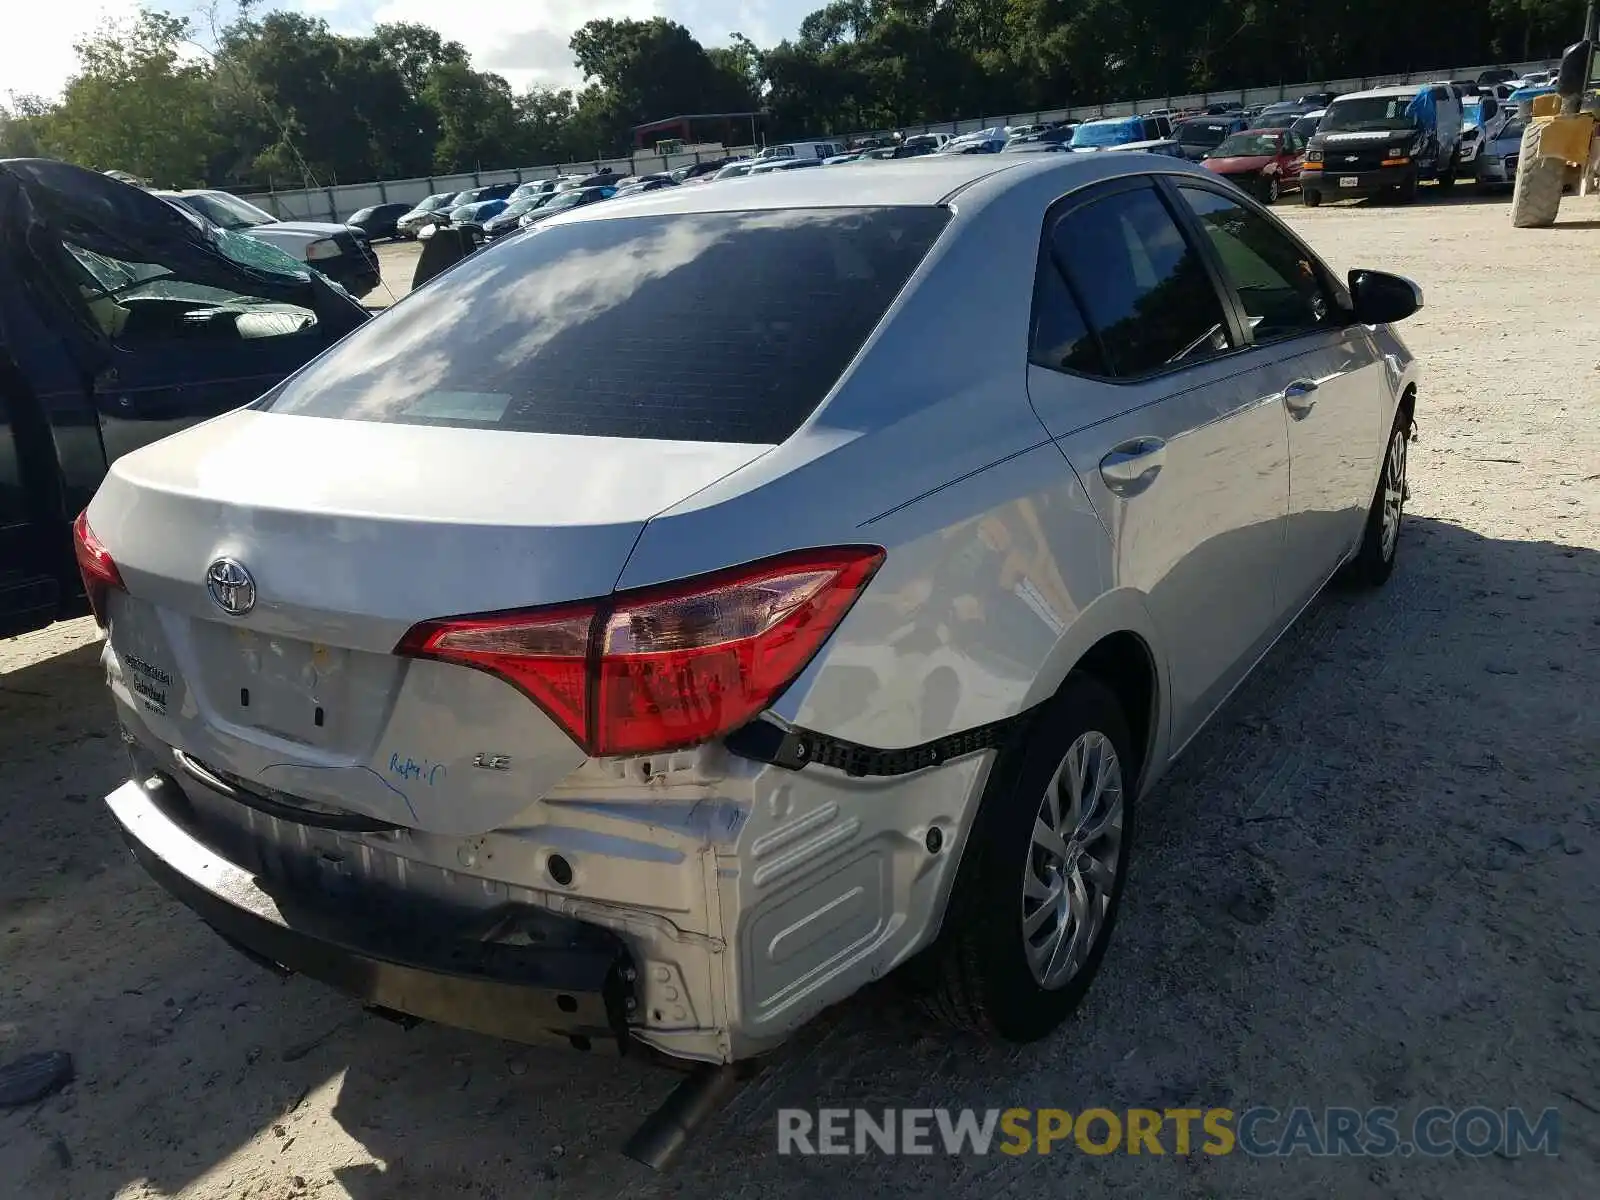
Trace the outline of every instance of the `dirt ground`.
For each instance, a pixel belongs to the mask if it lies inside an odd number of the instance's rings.
[[[674,1080],[640,1063],[534,1051],[438,1028],[400,1029],[305,980],[280,981],[234,953],[133,866],[99,801],[124,771],[98,672],[95,629],[81,621],[0,645],[0,1058],[58,1047],[75,1055],[78,1079],[53,1099],[0,1114],[0,1195],[23,1197],[479,1198],[958,1196],[1593,1198],[1600,1186],[1600,416],[1600,205],[1569,197],[1557,229],[1514,232],[1503,198],[1406,207],[1284,205],[1283,213],[1336,265],[1396,269],[1422,282],[1430,305],[1403,332],[1426,363],[1400,568],[1386,592],[1320,600],[1147,803],[1127,902],[1108,963],[1081,1014],[1046,1044],[1009,1052],[950,1037],[905,1010],[891,991],[843,1006],[739,1096],[673,1173],[657,1177],[619,1156],[618,1144]],[[1187,1157],[794,1158],[776,1155],[775,1110],[787,1106],[1193,1107],[1556,1106],[1562,1119],[1559,1156],[1423,1159]]]

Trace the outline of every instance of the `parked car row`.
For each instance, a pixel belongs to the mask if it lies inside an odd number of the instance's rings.
[[[283,221],[239,197],[221,190],[189,190],[181,191],[152,191],[153,195],[196,216],[218,228],[240,234],[273,247],[331,279],[359,299],[374,290],[380,283],[380,266],[365,231],[346,224],[309,221]]]

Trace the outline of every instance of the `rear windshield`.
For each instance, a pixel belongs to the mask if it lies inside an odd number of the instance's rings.
[[[894,207],[650,215],[555,224],[496,244],[468,258],[344,340],[259,405],[274,411],[341,419],[649,439],[777,444],[791,435],[820,404],[950,219],[943,207]]]
[[[1188,121],[1180,124],[1176,131],[1176,137],[1179,142],[1186,145],[1215,146],[1226,138],[1233,127],[1227,122],[1198,121]]]

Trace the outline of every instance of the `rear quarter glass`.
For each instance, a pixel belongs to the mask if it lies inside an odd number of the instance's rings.
[[[773,444],[787,439],[820,404],[947,225],[951,214],[943,207],[908,206],[648,215],[555,225],[463,261],[406,302],[359,330],[259,404],[270,411],[328,418],[629,438]]]

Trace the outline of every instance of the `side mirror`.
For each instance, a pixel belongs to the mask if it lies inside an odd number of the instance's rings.
[[[1568,47],[1563,55],[1556,81],[1556,91],[1563,99],[1581,96],[1586,86],[1593,44],[1590,40],[1586,39]]]
[[[1375,325],[1399,322],[1411,316],[1425,305],[1421,288],[1415,283],[1401,276],[1383,272],[1359,269],[1349,272],[1348,281],[1355,319],[1362,324]]]

